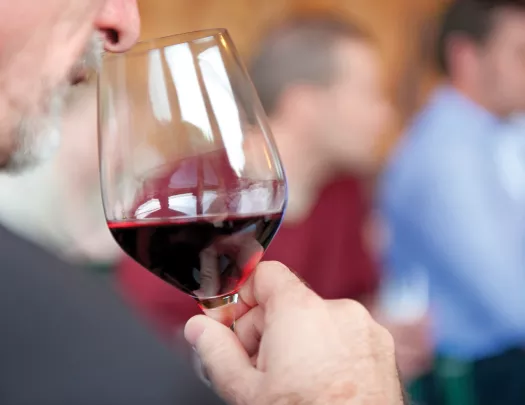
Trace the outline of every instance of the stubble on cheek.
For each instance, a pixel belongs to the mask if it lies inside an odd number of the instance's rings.
[[[0,17],[0,37],[4,36],[6,40],[0,47],[0,169],[9,163],[12,154],[16,152],[18,146],[27,140],[20,138],[20,129],[37,123],[41,121],[48,122],[53,114],[51,100],[56,100],[57,92],[62,92],[69,84],[69,72],[82,54],[93,32],[95,17],[104,1],[100,0],[50,0],[42,7],[34,4],[34,0],[14,0],[18,5],[12,5],[5,9],[7,13]],[[9,19],[15,19],[16,23],[9,24]]]
[[[15,110],[13,110],[5,95],[0,87],[0,169],[4,167],[8,162],[13,151],[15,150],[17,142],[16,143],[15,129],[21,118],[20,114]]]

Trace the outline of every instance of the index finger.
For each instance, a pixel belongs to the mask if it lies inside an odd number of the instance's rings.
[[[263,262],[258,265],[251,276],[241,288],[239,292],[239,296],[244,306],[248,309],[258,305],[265,307],[272,302],[286,301],[287,302],[305,299],[310,296],[315,297],[315,293],[306,287],[304,283],[289,269],[279,262]]]

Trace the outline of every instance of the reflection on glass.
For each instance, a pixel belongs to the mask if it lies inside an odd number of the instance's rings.
[[[237,291],[256,266],[279,226],[286,201],[286,185],[282,168],[259,101],[226,32],[219,30],[171,37],[141,44],[128,54],[107,56],[100,77],[100,144],[103,199],[108,223],[112,233],[124,251],[154,274],[193,297],[205,308],[212,308],[236,301]]]

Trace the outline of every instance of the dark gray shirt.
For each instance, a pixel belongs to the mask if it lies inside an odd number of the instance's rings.
[[[34,245],[13,235],[0,226],[0,403],[6,405],[135,405],[220,404],[220,400],[196,378],[191,369],[168,348],[160,343],[150,331],[139,322],[109,286],[83,272],[66,264]]]

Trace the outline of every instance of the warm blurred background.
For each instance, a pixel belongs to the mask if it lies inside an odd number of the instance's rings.
[[[150,39],[177,33],[209,28],[227,28],[242,56],[247,60],[252,56],[255,46],[269,28],[283,20],[298,13],[313,13],[328,11],[333,12],[343,17],[357,22],[372,33],[377,40],[387,73],[387,91],[394,103],[398,116],[378,153],[385,154],[401,129],[404,122],[421,102],[435,82],[436,74],[428,58],[432,56],[425,54],[425,36],[431,38],[434,18],[447,0],[397,0],[393,1],[375,0],[288,0],[276,1],[232,0],[227,3],[216,0],[185,1],[181,0],[144,0],[139,2],[142,15],[142,39]]]

